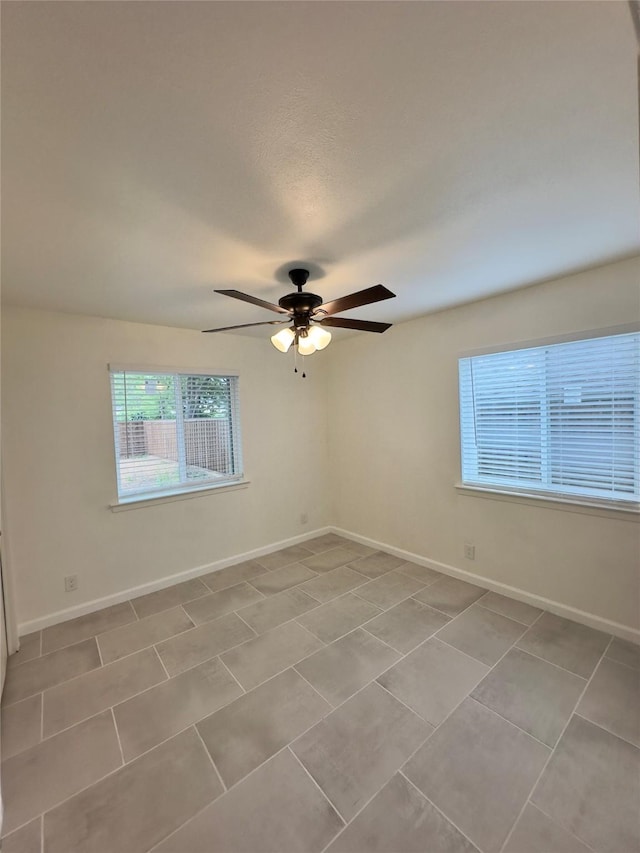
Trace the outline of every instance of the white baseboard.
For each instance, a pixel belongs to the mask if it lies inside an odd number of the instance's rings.
[[[63,609],[36,619],[19,623],[17,632],[20,636],[114,605],[200,576],[248,560],[257,558],[330,532],[334,528],[325,527],[283,540],[246,552],[191,569],[112,594]]]
[[[640,645],[640,630],[634,628],[491,579],[484,576],[427,558],[422,556],[334,526],[327,526],[224,559],[188,570],[61,610],[36,619],[20,623],[17,628],[20,636],[111,606],[238,563],[257,558],[289,546],[302,543],[307,540],[330,532],[394,555],[453,577],[473,583],[493,591],[635,643]]]
[[[539,608],[640,645],[640,630],[561,603],[456,567],[368,538],[334,526],[329,528],[334,533],[354,541],[391,554],[450,576],[476,584],[485,588]]]

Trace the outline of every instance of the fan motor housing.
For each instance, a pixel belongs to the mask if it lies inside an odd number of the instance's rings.
[[[291,293],[286,295],[279,299],[278,303],[280,307],[291,312],[295,315],[304,314],[310,314],[318,308],[322,304],[323,300],[319,295],[308,292],[300,292],[298,293]]]

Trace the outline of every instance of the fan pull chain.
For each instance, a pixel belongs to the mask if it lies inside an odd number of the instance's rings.
[[[297,358],[298,354],[297,347],[294,343],[294,350],[293,348],[294,358],[294,373],[299,373],[299,371],[297,367]],[[303,369],[302,374],[302,378],[306,378],[306,371],[307,370]]]

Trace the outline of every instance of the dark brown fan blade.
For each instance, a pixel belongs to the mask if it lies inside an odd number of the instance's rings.
[[[290,313],[279,306],[233,289],[228,289],[226,290],[214,290],[214,292],[228,296],[252,304],[259,306],[278,313]]]
[[[286,320],[272,321],[267,321],[245,324],[237,325],[206,330],[202,330],[203,333],[208,333],[224,331],[230,330],[250,327],[254,326],[271,325],[275,325],[284,324],[291,321],[287,318]]]
[[[315,321],[325,326],[329,326],[381,333],[387,330],[393,324],[387,323],[377,322],[337,317],[327,317],[323,319]]]
[[[384,300],[396,296],[382,284],[377,285],[332,301],[324,304],[319,307],[318,311],[323,312],[328,315],[334,314],[354,308]]]

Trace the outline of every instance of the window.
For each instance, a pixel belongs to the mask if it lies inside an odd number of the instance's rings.
[[[637,505],[640,500],[640,333],[631,333],[463,358],[459,362],[462,463],[463,484],[531,493],[579,497],[588,501],[626,502]]]
[[[119,499],[142,498],[200,489],[240,481],[242,474],[238,405],[238,377],[234,376],[164,370],[116,368],[110,365],[118,492]]]

